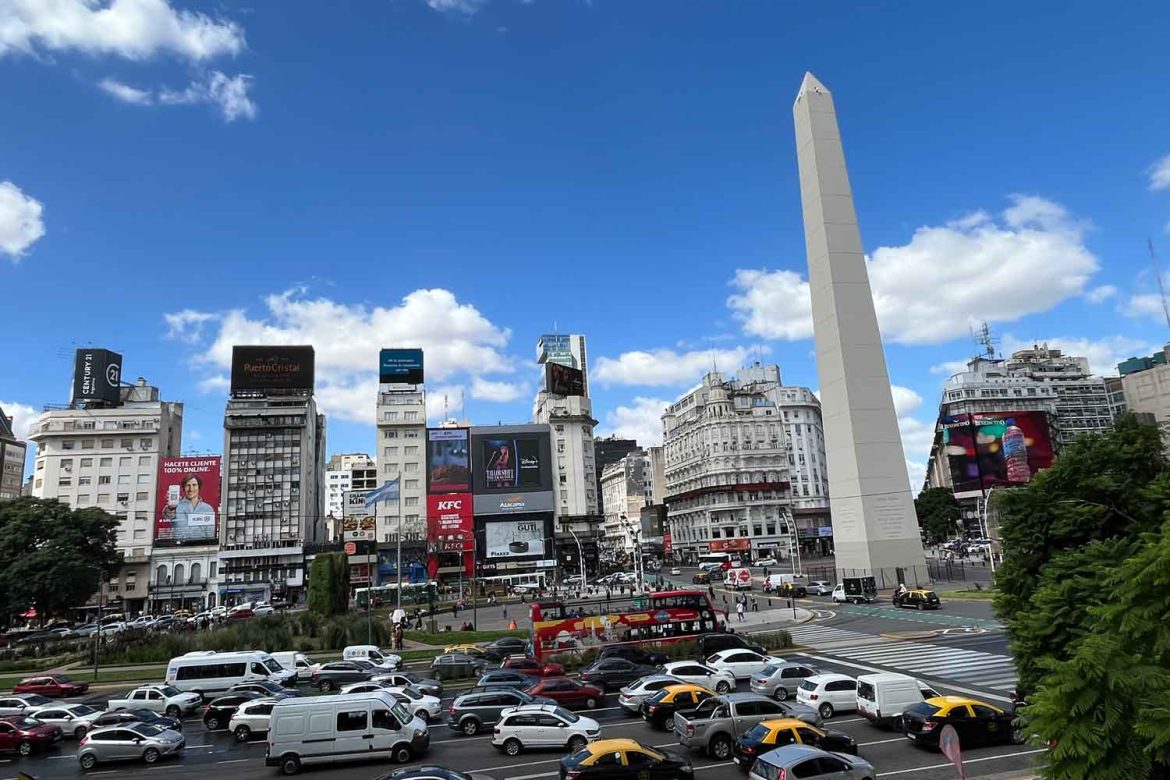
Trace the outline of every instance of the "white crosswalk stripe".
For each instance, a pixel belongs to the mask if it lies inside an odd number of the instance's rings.
[[[889,644],[889,640],[871,634],[812,624],[808,624],[786,629],[796,643],[809,645],[821,649],[828,649],[839,646],[846,646],[857,647]]]
[[[882,645],[870,645],[866,647],[842,647],[834,650],[834,656],[898,670],[924,677],[952,680],[995,690],[1010,690],[1016,686],[1016,677],[1012,659],[1007,656],[959,648],[911,642],[889,642]]]

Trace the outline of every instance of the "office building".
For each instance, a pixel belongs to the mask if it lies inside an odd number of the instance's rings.
[[[12,425],[12,418],[6,416],[4,410],[0,407],[0,501],[21,497],[27,446],[25,442],[17,438]]]
[[[1170,345],[1160,352],[1148,357],[1129,359],[1119,364],[1120,379],[1126,411],[1136,414],[1140,419],[1157,424],[1161,430],[1170,450],[1170,436],[1166,434],[1170,422]]]
[[[636,542],[644,537],[640,520],[642,508],[654,503],[655,488],[654,479],[654,465],[648,452],[636,451],[627,454],[621,460],[606,467],[601,479],[605,538],[610,548],[627,552],[634,550]]]
[[[333,454],[326,465],[325,476],[326,539],[331,540],[336,538],[340,530],[340,521],[343,517],[345,492],[369,490],[377,487],[377,471],[375,461],[364,453]]]
[[[1078,436],[1088,433],[1102,433],[1111,429],[1115,417],[1105,380],[1092,374],[1087,357],[1065,355],[1060,349],[1051,349],[1045,344],[1035,344],[1032,348],[1015,351],[1002,365],[1009,372],[1049,386],[1055,393],[1055,436],[1057,447],[1062,448]]]
[[[376,545],[378,553],[377,583],[396,580],[400,528],[401,532],[401,551],[404,570],[412,563],[426,563],[427,556],[426,541],[426,412],[425,393],[422,384],[382,383],[379,390],[376,411],[376,482],[378,487],[395,478],[400,478],[400,501],[387,501],[376,504]]]

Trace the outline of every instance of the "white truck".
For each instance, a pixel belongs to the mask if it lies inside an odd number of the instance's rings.
[[[151,685],[139,687],[133,690],[123,698],[110,700],[106,708],[111,711],[122,710],[147,709],[172,717],[179,718],[192,712],[202,703],[201,695],[194,693],[185,693],[170,685]]]

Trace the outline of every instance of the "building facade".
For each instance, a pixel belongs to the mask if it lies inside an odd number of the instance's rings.
[[[364,453],[333,454],[326,465],[325,479],[326,539],[335,539],[340,528],[339,521],[343,518],[345,493],[352,490],[368,490],[377,487],[377,471],[375,462],[370,456]]]
[[[400,501],[386,501],[376,505],[376,544],[378,552],[378,568],[373,574],[377,584],[396,579],[400,528],[403,570],[413,563],[425,564],[427,559],[426,539],[426,409],[425,392],[422,385],[382,384],[379,391],[376,412],[377,416],[376,487],[400,477]],[[362,564],[356,558],[351,563]]]
[[[12,418],[6,416],[2,408],[0,408],[0,501],[14,499],[21,496],[27,450],[27,444],[16,436],[12,424]]]
[[[617,462],[607,466],[601,477],[605,540],[611,548],[628,552],[633,551],[644,535],[640,519],[643,507],[653,504],[656,491],[654,480],[654,466],[648,453],[639,451],[629,453]]]
[[[1051,349],[1045,344],[1036,344],[1031,349],[1017,350],[1004,363],[1004,368],[1009,372],[1049,386],[1055,393],[1055,437],[1058,448],[1066,445],[1078,436],[1088,433],[1104,433],[1112,428],[1115,416],[1105,379],[1092,374],[1087,357],[1065,355],[1060,349]]]
[[[1170,398],[1170,346],[1166,346],[1160,353],[1144,358],[1131,358],[1118,365],[1121,375],[1120,380],[1126,410],[1160,426],[1170,452]]]

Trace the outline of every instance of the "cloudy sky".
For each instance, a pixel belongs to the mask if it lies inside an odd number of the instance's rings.
[[[124,353],[124,378],[146,377],[187,408],[184,450],[218,453],[232,343],[313,343],[331,451],[372,450],[377,349],[388,346],[424,348],[431,414],[462,407],[474,422],[526,421],[539,376],[533,363],[536,338],[554,330],[588,335],[594,410],[603,431],[657,441],[661,409],[715,365],[726,372],[754,359],[779,363],[786,382],[817,388],[790,105],[804,72],[810,69],[835,93],[911,474],[921,473],[943,379],[975,351],[969,330],[987,320],[1006,351],[1038,340],[1087,356],[1099,372],[1113,372],[1117,359],[1158,349],[1168,334],[1146,238],[1170,261],[1170,146],[1165,3],[1096,4],[746,3],[591,0],[365,0],[349,3],[174,0],[0,0],[0,287],[7,326],[0,403],[22,429],[44,404],[67,402],[73,349],[94,344]]]

